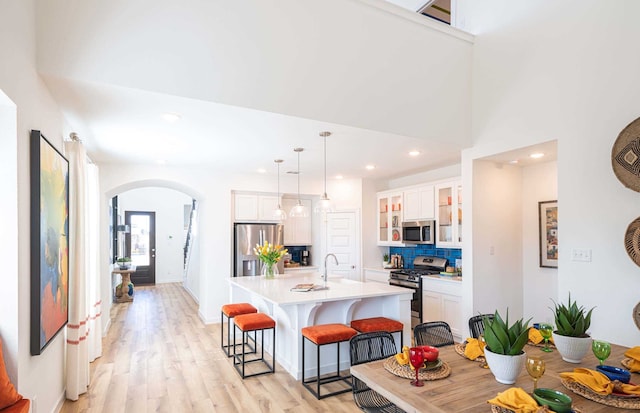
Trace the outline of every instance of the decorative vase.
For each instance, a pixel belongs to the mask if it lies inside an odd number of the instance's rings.
[[[519,355],[504,355],[491,352],[488,348],[485,347],[484,354],[489,367],[497,382],[504,384],[513,384],[516,380],[523,368],[526,360],[526,354],[524,351]]]
[[[585,356],[590,350],[592,341],[591,337],[576,337],[562,336],[553,331],[553,341],[563,360],[572,363],[580,363]]]
[[[277,263],[264,263],[263,270],[263,274],[265,278],[269,279],[273,279],[278,272],[278,270]]]

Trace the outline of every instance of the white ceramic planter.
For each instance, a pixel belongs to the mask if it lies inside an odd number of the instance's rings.
[[[485,357],[491,371],[498,382],[504,384],[513,384],[516,380],[523,368],[526,360],[526,352],[516,356],[497,354],[492,352],[487,348],[485,348],[484,353],[485,353]]]
[[[592,340],[591,337],[570,337],[557,334],[553,331],[553,337],[554,343],[563,360],[572,363],[580,363],[591,348],[591,344]]]

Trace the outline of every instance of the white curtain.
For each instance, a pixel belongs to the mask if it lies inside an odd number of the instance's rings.
[[[70,163],[69,238],[70,243],[69,280],[69,321],[67,326],[66,389],[66,399],[77,400],[79,395],[87,391],[90,382],[89,371],[89,363],[102,354],[101,341],[102,335],[99,263],[99,188],[97,167],[87,161],[86,151],[80,141],[65,142],[65,152]]]

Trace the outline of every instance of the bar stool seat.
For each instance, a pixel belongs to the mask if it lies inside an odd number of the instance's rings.
[[[351,391],[351,375],[340,375],[340,343],[348,341],[357,334],[356,330],[343,324],[322,324],[324,325],[309,326],[301,329],[302,339],[302,384],[308,390],[318,399],[319,399]],[[336,343],[337,351],[336,370],[335,374],[322,377],[320,351],[322,346]],[[307,380],[305,377],[305,341],[309,341],[316,345],[316,376]],[[346,383],[350,386],[321,395],[321,386],[330,383],[336,382],[341,381]],[[315,382],[315,387],[311,385]]]
[[[361,319],[351,321],[351,327],[361,333],[365,333],[383,331],[391,333],[399,333],[400,339],[400,350],[403,346],[403,334],[404,324],[396,320],[385,317],[373,317]]]
[[[259,311],[254,306],[248,303],[234,303],[232,304],[226,304],[221,307],[221,346],[226,355],[230,357],[232,356],[231,347],[238,344],[231,345],[231,319],[239,315],[252,313],[256,313]],[[224,342],[224,322],[225,316],[227,319],[227,343]]]
[[[243,379],[249,377],[275,372],[275,331],[276,321],[264,313],[249,313],[235,316],[234,321],[235,325],[233,337],[234,343],[236,338],[236,328],[242,332],[242,339],[241,343],[242,351],[239,355],[236,352],[236,346],[234,346],[234,366]],[[255,357],[247,361],[246,356],[249,352],[245,351],[245,346],[249,333],[254,332],[253,342],[257,344],[257,332],[260,331],[261,339],[261,354],[259,358]],[[272,330],[272,353],[271,364],[264,358],[264,334],[266,330]],[[267,366],[267,370],[246,374],[245,371],[246,364],[255,362],[262,362]],[[251,353],[257,353],[255,347]]]

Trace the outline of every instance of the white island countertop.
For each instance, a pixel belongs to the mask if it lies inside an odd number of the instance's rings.
[[[229,280],[231,284],[245,290],[259,295],[265,300],[278,305],[285,305],[302,304],[312,302],[321,302],[360,298],[390,296],[395,296],[401,294],[413,294],[409,289],[378,283],[369,283],[351,280],[339,277],[329,277],[327,282],[328,290],[315,290],[304,292],[294,292],[290,291],[295,285],[313,283],[322,287],[323,283],[321,275],[317,273],[296,273],[292,274],[276,275],[274,279],[267,279],[262,276],[234,277]]]
[[[404,342],[409,343],[411,336],[411,302],[413,290],[375,282],[361,282],[330,275],[327,283],[328,289],[302,292],[289,291],[298,284],[312,284],[322,285],[323,281],[319,273],[315,272],[280,274],[271,279],[260,276],[237,277],[229,279],[230,289],[230,303],[247,302],[273,318],[276,322],[276,361],[297,380],[301,378],[302,358],[301,329],[307,326],[330,323],[339,323],[349,325],[352,320],[379,316],[391,318],[404,324],[403,332]],[[310,350],[305,356],[306,377],[312,377],[316,371],[316,358]],[[341,343],[341,370],[349,369],[349,342]],[[334,357],[323,357],[321,370],[336,371],[336,362]],[[269,340],[265,340],[266,352],[273,352],[269,345]],[[397,348],[401,350],[398,339]]]

